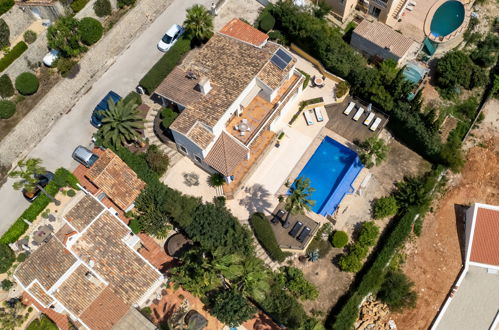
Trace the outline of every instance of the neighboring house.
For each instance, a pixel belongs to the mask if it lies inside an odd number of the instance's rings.
[[[388,25],[392,27],[399,20],[408,0],[359,0],[359,3],[363,3],[363,5],[366,9],[369,15],[375,18],[379,21]],[[413,2],[416,3],[416,1]]]
[[[490,205],[475,203],[466,211],[465,240],[465,262],[463,270],[444,305],[441,309],[431,328],[433,330],[465,330],[472,329],[495,330],[499,328],[499,207]]]
[[[40,19],[48,19],[51,21],[56,21],[60,17],[65,15],[65,9],[61,2],[56,0],[21,0],[14,2],[24,11],[28,11],[32,13],[35,18]]]
[[[131,232],[128,226],[93,196],[85,191],[81,191],[73,199],[71,208],[62,214],[64,224],[51,238],[32,253],[25,261],[18,266],[13,277],[35,301],[35,306],[40,309],[67,315],[76,327],[86,329],[122,329],[127,324],[144,324],[137,329],[151,329],[151,325],[130,309],[145,303],[164,281],[162,274],[137,252],[141,240]]]
[[[325,3],[331,7],[331,10],[334,15],[335,16],[343,23],[348,20],[349,17],[354,13],[358,0],[325,0]]]
[[[286,50],[278,44],[268,41],[268,35],[237,19],[233,19],[218,32],[199,51],[188,55],[184,62],[170,73],[155,91],[155,97],[166,106],[174,105],[181,113],[170,127],[173,136],[179,150],[209,172],[218,172],[224,175],[228,183],[235,179],[237,167],[252,157],[252,147],[260,144],[267,132],[275,132],[277,124],[289,109],[292,102],[302,90],[302,76],[295,68],[296,59]]]
[[[355,48],[368,57],[376,57],[384,59],[394,59],[398,64],[403,64],[414,57],[420,49],[421,45],[413,40],[404,36],[390,27],[380,22],[371,22],[365,19],[353,30],[351,38],[350,45]]]
[[[130,210],[134,207],[134,202],[146,184],[137,177],[136,173],[110,149],[103,150],[96,148],[92,151],[100,157],[89,170],[84,165],[79,165],[75,172],[75,175],[83,187],[109,208],[112,213],[120,215]]]

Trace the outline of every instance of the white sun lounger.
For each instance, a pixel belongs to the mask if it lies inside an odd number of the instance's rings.
[[[378,127],[382,120],[381,118],[377,117],[374,122],[372,126],[370,128],[371,131],[375,131]]]
[[[361,116],[364,112],[364,109],[363,108],[359,108],[359,110],[358,110],[353,118],[353,120],[358,121]]]
[[[364,123],[364,125],[369,126],[374,118],[375,116],[375,115],[372,111],[365,120]]]
[[[311,110],[306,110],[305,112],[304,110],[304,115],[307,125],[309,125],[309,126],[314,124],[314,123],[311,116],[310,111]]]
[[[319,107],[315,107],[317,108],[314,108],[314,112],[317,120],[317,122],[322,122],[324,119],[320,108]]]
[[[350,102],[348,106],[343,113],[346,115],[349,115],[351,111],[352,111],[355,106],[355,103],[354,102]]]

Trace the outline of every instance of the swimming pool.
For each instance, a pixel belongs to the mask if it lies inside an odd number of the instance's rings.
[[[460,27],[464,20],[465,13],[465,9],[463,4],[459,1],[454,0],[450,0],[443,3],[435,12],[431,21],[430,29],[431,33],[435,37],[444,37],[450,34],[458,28]]]
[[[325,216],[334,213],[339,204],[345,195],[353,191],[351,185],[363,167],[358,155],[353,151],[329,137],[325,137],[308,162],[298,176],[310,179],[310,184],[315,190],[311,198],[315,203],[312,209],[314,212]]]

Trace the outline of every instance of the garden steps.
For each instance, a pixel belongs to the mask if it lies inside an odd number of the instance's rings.
[[[276,271],[280,266],[277,262],[273,261],[272,260],[267,254],[266,252],[261,245],[257,242],[256,241],[255,252],[257,257],[263,260],[266,265],[274,271]]]

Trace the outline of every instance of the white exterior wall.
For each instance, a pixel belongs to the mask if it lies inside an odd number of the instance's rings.
[[[175,141],[177,145],[185,147],[187,151],[188,156],[192,157],[192,158],[196,155],[200,157],[202,159],[207,156],[208,151],[204,151],[196,144],[190,139],[184,135],[174,130],[171,130]],[[182,151],[180,147],[179,148],[179,150]]]
[[[476,213],[477,209],[477,208],[476,204],[474,204],[468,208],[465,215],[466,219],[465,226],[465,251],[466,255],[465,258],[465,262],[466,264],[469,260],[468,261],[469,255],[469,247],[471,232],[474,217]]]
[[[259,87],[263,90],[259,93],[261,93],[261,96],[269,102],[271,102],[272,98],[272,95],[274,91],[264,83],[260,80],[258,78],[256,82],[258,86]]]

